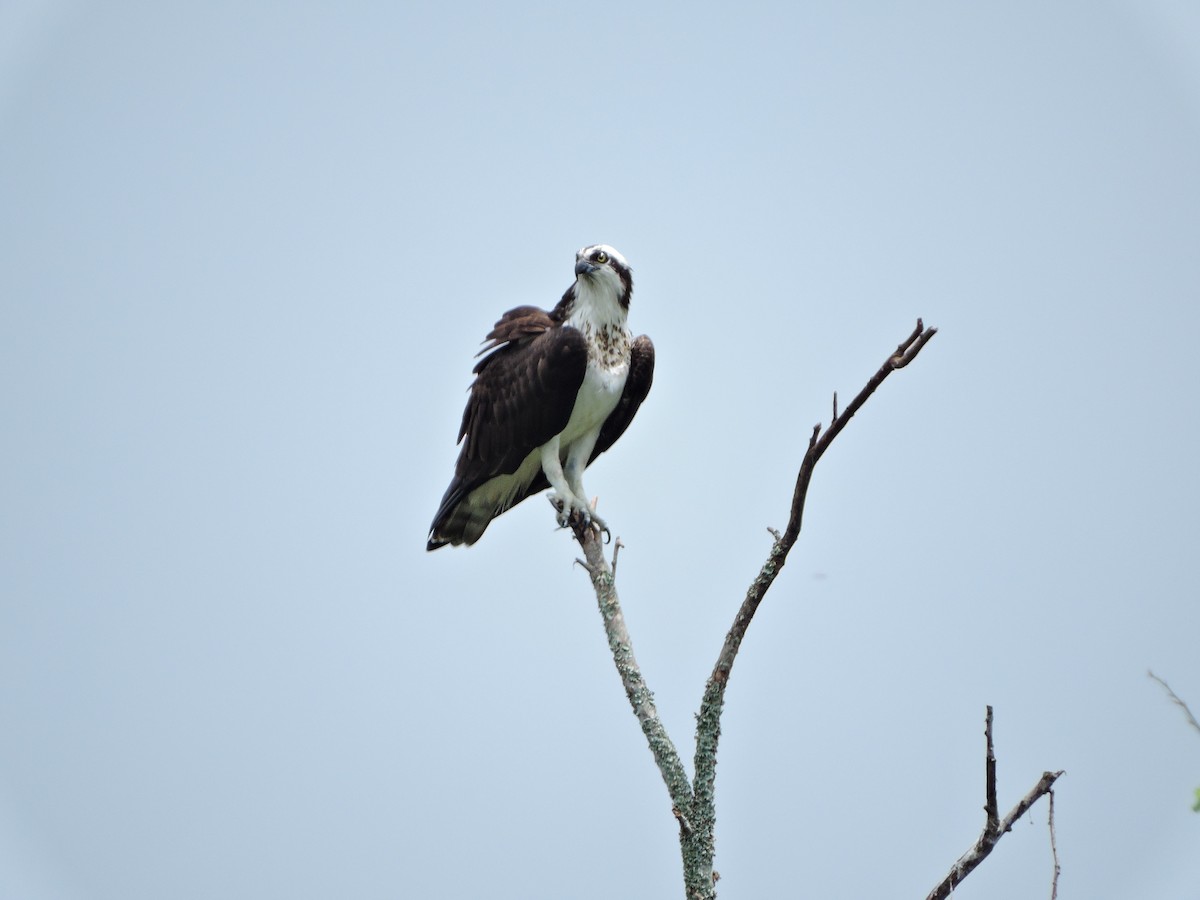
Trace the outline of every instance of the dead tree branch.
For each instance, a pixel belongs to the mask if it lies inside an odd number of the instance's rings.
[[[672,813],[679,824],[686,897],[690,900],[708,900],[715,897],[711,829],[698,828],[694,819],[694,792],[677,750],[661,721],[636,659],[620,605],[611,565],[604,554],[601,534],[575,517],[571,522],[572,530],[586,557],[585,567],[592,580],[610,649],[628,699],[642,729],[671,799]],[[622,546],[618,537],[614,547],[614,565],[617,548]]]
[[[1001,819],[998,812],[996,782],[996,764],[992,732],[993,710],[988,705],[985,723],[986,748],[985,767],[985,823],[980,836],[973,846],[957,860],[941,883],[928,895],[927,900],[945,900],[964,879],[991,853],[1004,833],[1010,831],[1014,823],[1022,817],[1042,795],[1052,794],[1051,788],[1064,771],[1044,772],[1035,786]],[[1055,872],[1052,891],[1056,892],[1058,872],[1057,853],[1055,848]]]
[[[750,623],[767,592],[776,579],[800,533],[807,492],[815,466],[835,439],[874,392],[892,372],[908,365],[936,332],[936,328],[926,328],[918,318],[915,329],[895,350],[844,410],[833,418],[828,429],[822,435],[820,423],[813,427],[795,484],[788,523],[782,535],[776,535],[766,561],[750,586],[727,635],[705,689],[697,719],[695,766],[696,802],[709,812],[700,821],[716,822],[713,800],[716,759],[725,691],[735,659]]]
[[[600,534],[577,519],[572,521],[573,534],[583,550],[613,657],[631,706],[640,723],[671,798],[673,814],[679,822],[686,897],[690,900],[713,900],[718,875],[713,869],[715,814],[714,791],[716,758],[725,690],[735,658],[751,620],[798,538],[808,486],[816,464],[843,428],[891,373],[908,365],[937,331],[918,320],[915,329],[896,349],[846,408],[839,412],[836,394],[833,403],[834,418],[823,435],[820,424],[814,427],[795,484],[787,527],[782,534],[772,529],[773,543],[768,558],[752,583],[726,637],[706,687],[697,720],[694,782],[689,782],[677,750],[664,729],[635,658],[614,583],[615,551],[612,566],[605,558]]]
[[[586,556],[584,567],[589,573],[596,595],[610,649],[628,699],[647,739],[649,746],[669,792],[674,808],[684,811],[690,809],[692,801],[691,786],[679,756],[658,715],[651,692],[645,682],[635,656],[618,598],[612,567],[604,555],[601,536],[591,527],[582,524],[577,517],[572,520],[572,529]],[[680,815],[681,827],[687,820]],[[616,547],[622,546],[618,537]]]

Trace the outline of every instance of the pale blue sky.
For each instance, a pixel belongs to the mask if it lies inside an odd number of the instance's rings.
[[[669,729],[689,760],[693,712],[735,608],[785,516],[808,429],[859,387],[920,315],[941,330],[914,367],[892,377],[817,469],[801,541],[749,634],[730,686],[718,780],[720,896],[923,897],[981,827],[983,707],[995,705],[1001,805],[1008,807],[1048,768],[1065,768],[1057,803],[1062,896],[1193,900],[1200,885],[1200,817],[1188,809],[1200,776],[1200,740],[1144,673],[1150,666],[1200,708],[1200,580],[1196,577],[1200,388],[1200,13],[1183,1],[1125,2],[851,4],[261,4],[9,3],[0,12],[0,821],[0,896],[34,900],[201,898],[590,898],[679,896],[679,864],[670,805],[613,669],[576,548],[537,499],[502,517],[474,549],[424,552],[425,533],[455,461],[454,438],[477,344],[505,308],[557,301],[582,244],[613,243],[636,270],[631,326],[657,343],[656,385],[631,430],[585,480],[624,544],[619,583],[638,654]],[[1048,895],[1050,860],[1042,805],[956,894],[965,900]]]

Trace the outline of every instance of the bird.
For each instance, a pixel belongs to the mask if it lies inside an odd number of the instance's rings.
[[[626,324],[633,288],[632,271],[626,259],[610,245],[598,244],[581,248],[575,255],[575,279],[552,310],[522,305],[504,313],[484,339],[457,440],[461,447],[452,478],[431,524],[426,550],[476,543],[493,519],[529,497],[551,487],[559,527],[566,527],[574,515],[601,533],[609,528],[588,502],[581,478],[583,470],[624,433],[651,389],[655,359],[653,343],[645,334],[634,338]]]

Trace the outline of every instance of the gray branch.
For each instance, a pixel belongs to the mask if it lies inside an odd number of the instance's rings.
[[[686,897],[690,900],[708,900],[715,897],[711,824],[694,818],[697,807],[690,782],[674,744],[665,730],[634,655],[632,644],[621,609],[611,566],[604,556],[601,536],[591,527],[582,525],[576,516],[572,521],[572,529],[585,554],[585,566],[592,580],[610,649],[628,699],[639,722],[668,791],[672,805],[672,813],[679,823]],[[614,549],[621,546],[618,538]]]
[[[928,895],[927,900],[946,900],[954,890],[993,850],[1001,838],[1032,806],[1043,795],[1052,794],[1051,788],[1064,771],[1045,772],[1034,787],[1003,818],[999,817],[996,796],[996,765],[992,732],[993,710],[988,705],[986,715],[985,734],[986,738],[985,779],[985,823],[980,836],[973,846],[957,860],[941,883]],[[1055,871],[1053,889],[1056,894],[1058,874],[1057,852],[1055,847]]]
[[[681,760],[660,719],[650,690],[646,684],[637,661],[621,608],[611,565],[605,558],[600,537],[592,527],[582,526],[575,520],[572,525],[586,558],[585,567],[592,580],[610,649],[628,699],[641,726],[675,807],[682,811],[690,809],[692,802],[692,790]]]

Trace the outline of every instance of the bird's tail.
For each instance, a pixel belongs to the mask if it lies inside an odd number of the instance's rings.
[[[472,504],[470,494],[466,486],[456,477],[447,490],[431,525],[427,546],[428,552],[446,545],[472,545],[479,539],[497,513],[491,505]]]

